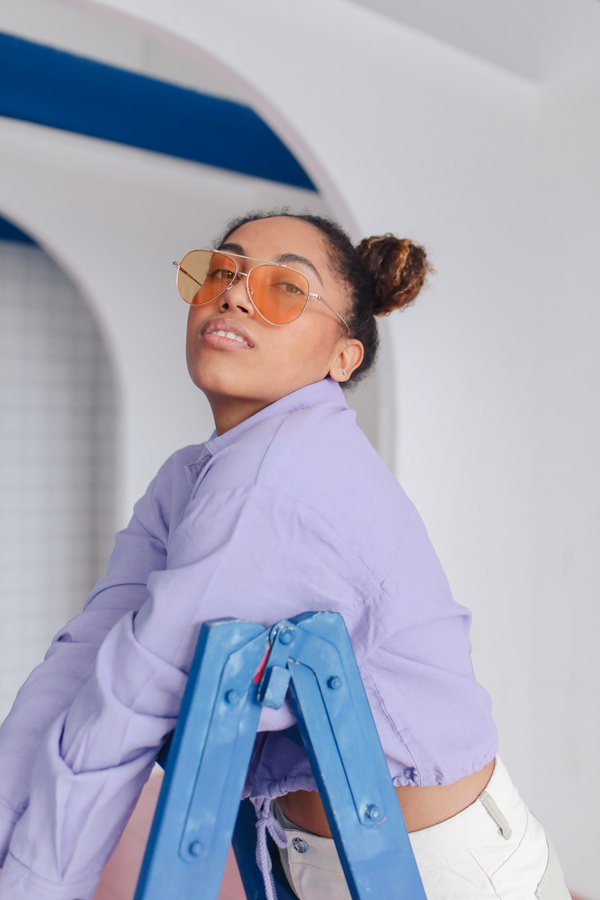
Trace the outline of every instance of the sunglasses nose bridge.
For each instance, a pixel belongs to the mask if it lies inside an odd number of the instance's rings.
[[[241,282],[242,277],[246,278],[245,285],[245,295],[249,301],[253,311],[257,311],[253,300],[249,283],[249,277],[252,272],[245,272],[237,270],[229,285],[227,287],[221,296],[224,298],[229,294],[236,285]]]

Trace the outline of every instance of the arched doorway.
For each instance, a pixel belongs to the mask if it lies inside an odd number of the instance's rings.
[[[41,659],[54,632],[81,609],[84,599],[104,567],[114,531],[117,409],[116,391],[109,356],[98,326],[81,295],[55,262],[20,230],[5,226],[0,243],[0,527],[0,721],[7,713],[18,686]]]

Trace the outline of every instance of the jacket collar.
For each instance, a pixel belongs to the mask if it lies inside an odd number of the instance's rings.
[[[340,385],[328,376],[321,381],[307,385],[281,398],[226,432],[220,435],[214,432],[204,446],[213,455],[238,440],[245,433],[263,421],[274,416],[285,415],[322,403],[334,403],[345,407],[346,403]]]

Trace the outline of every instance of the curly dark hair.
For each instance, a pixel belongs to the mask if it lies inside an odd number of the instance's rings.
[[[387,315],[394,310],[405,307],[414,300],[432,269],[427,259],[425,250],[408,239],[399,239],[390,233],[363,239],[355,248],[349,236],[337,222],[322,216],[310,214],[294,214],[284,209],[271,211],[257,211],[229,222],[225,231],[215,245],[220,247],[236,229],[249,222],[272,217],[287,216],[306,222],[317,228],[325,240],[325,245],[333,272],[348,289],[350,311],[345,314],[351,336],[362,343],[364,350],[363,362],[352,374],[346,384],[355,384],[366,375],[374,364],[379,344],[379,336],[375,317]]]

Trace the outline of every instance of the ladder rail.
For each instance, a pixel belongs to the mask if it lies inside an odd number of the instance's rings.
[[[251,803],[240,800],[255,740],[262,705],[278,709],[288,695],[297,719],[297,727],[310,762],[353,900],[385,896],[387,900],[426,900],[401,812],[343,618],[337,613],[315,612],[280,621],[270,629],[235,618],[203,623],[178,720],[166,762],[165,774],[134,900],[164,900],[164,896],[176,896],[180,900],[217,900],[230,841],[234,847],[247,900],[266,900],[263,881],[253,856],[256,837]],[[273,858],[278,900],[294,900],[275,852]]]
[[[222,876],[260,716],[260,706],[255,702],[256,688],[253,678],[268,648],[268,635],[261,626],[239,620],[216,620],[202,626],[179,717],[166,762],[165,773],[133,900],[164,900],[165,896],[195,897],[200,878],[204,900],[217,900]]]
[[[390,900],[426,900],[403,818],[343,618],[337,613],[321,612],[302,616],[277,625],[279,639],[287,628],[288,668],[290,672],[290,698],[345,876],[353,900],[384,896]]]

